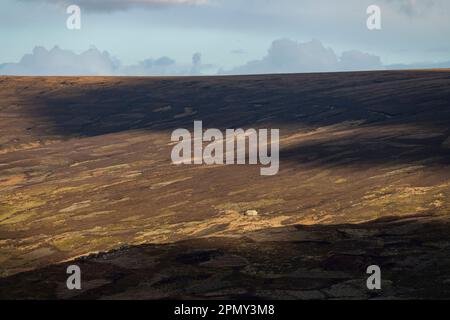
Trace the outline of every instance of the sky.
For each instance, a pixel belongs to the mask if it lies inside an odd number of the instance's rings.
[[[267,73],[366,70],[417,67],[450,67],[450,1],[444,0],[180,0],[2,0],[0,6],[0,74],[41,75],[182,75]],[[66,27],[67,6],[77,4],[81,10],[81,30],[71,30]],[[370,5],[377,5],[381,10],[381,30],[368,30],[366,23],[368,18],[367,9]]]

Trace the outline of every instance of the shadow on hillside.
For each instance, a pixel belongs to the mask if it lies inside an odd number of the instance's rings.
[[[313,167],[318,166],[335,166],[356,165],[360,167],[370,166],[376,164],[411,164],[442,168],[442,166],[450,165],[450,148],[445,148],[442,146],[443,140],[442,136],[426,138],[408,138],[392,136],[388,138],[384,136],[378,137],[353,136],[342,138],[331,137],[327,139],[306,142],[282,149],[280,153],[280,157],[281,161],[285,160],[297,163],[308,164]]]
[[[266,299],[397,298],[450,299],[449,275],[450,265],[450,222],[447,217],[416,216],[400,218],[387,218],[356,225],[334,225],[294,226],[257,231],[240,238],[212,238],[188,240],[172,244],[133,246],[27,272],[0,279],[0,298],[7,299],[87,299],[110,298],[135,299],[186,299],[190,298],[213,299]],[[66,289],[66,267],[71,264],[78,264],[82,271],[82,291],[70,291]],[[374,264],[380,266],[383,278],[381,291],[369,291],[366,287],[366,268]]]
[[[26,111],[37,127],[30,130],[39,137],[40,131],[60,137],[88,137],[140,129],[167,133],[176,128],[187,128],[193,131],[193,120],[203,120],[203,128],[281,128],[282,132],[306,132],[332,125],[341,124],[343,129],[353,130],[356,126],[347,124],[352,121],[359,121],[361,132],[346,136],[335,136],[327,132],[319,139],[282,149],[281,160],[309,163],[316,160],[320,163],[343,164],[353,163],[368,164],[392,162],[405,163],[425,161],[427,166],[449,164],[450,149],[443,149],[442,144],[450,134],[450,91],[446,89],[450,83],[449,72],[400,72],[362,72],[358,73],[220,77],[182,78],[100,78],[92,83],[75,78],[54,78],[55,84],[45,87],[45,79],[37,77],[33,89],[23,90],[17,95],[28,103]],[[377,132],[371,135],[364,133],[366,129]],[[409,131],[412,136],[404,137]]]
[[[36,106],[33,115],[47,121],[54,133],[69,136],[92,136],[135,129],[170,130],[181,127],[191,128],[193,120],[202,120],[205,127],[219,128],[258,127],[269,124],[273,127],[291,126],[302,128],[313,128],[354,120],[364,120],[381,128],[385,125],[404,124],[428,127],[450,127],[450,91],[446,89],[450,83],[448,72],[367,72],[356,73],[280,75],[276,76],[211,77],[193,78],[111,78],[88,85],[70,78],[61,78],[55,87],[27,97],[27,91],[23,90],[23,97]]]

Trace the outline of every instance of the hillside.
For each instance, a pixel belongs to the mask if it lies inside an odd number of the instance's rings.
[[[434,70],[215,77],[156,78],[38,77],[0,77],[0,297],[81,298],[334,298],[351,297],[450,298],[450,206],[450,70]],[[171,163],[171,132],[178,128],[192,129],[194,120],[202,120],[204,128],[280,128],[280,172],[274,176],[260,176],[258,165],[177,166]],[[78,260],[87,281],[82,292],[68,292],[65,287],[67,261],[91,254]],[[383,291],[376,293],[365,290],[365,268],[371,264],[379,264],[383,271]],[[258,210],[258,216],[245,216],[246,210]]]

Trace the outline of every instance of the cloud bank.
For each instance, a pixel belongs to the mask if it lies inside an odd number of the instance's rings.
[[[69,50],[63,50],[58,47],[48,50],[43,47],[35,47],[31,54],[25,54],[18,63],[8,63],[0,65],[0,74],[7,75],[40,75],[44,76],[59,75],[112,75],[119,67],[119,62],[115,59],[106,51],[102,52],[94,48],[92,48],[80,54],[77,54]]]
[[[176,61],[168,57],[162,57],[155,59],[150,58],[140,62],[135,65],[123,66],[118,59],[114,58],[106,51],[102,52],[95,48],[92,48],[80,54],[77,54],[69,50],[63,50],[58,47],[48,50],[43,47],[35,47],[32,53],[24,55],[22,59],[17,63],[8,63],[0,65],[0,75],[19,75],[42,76],[76,76],[80,75],[89,76],[139,76],[162,75],[187,75],[192,74],[193,69],[197,75],[207,66],[201,64],[201,53],[196,53],[193,57],[193,64],[184,66],[176,63]]]
[[[148,58],[134,65],[122,65],[120,61],[112,56],[106,51],[101,52],[95,47],[79,54],[58,47],[48,50],[43,47],[35,47],[32,53],[24,55],[18,63],[10,63],[0,64],[0,75],[60,76],[128,76],[193,75],[216,74],[217,67],[202,62],[202,55],[199,51],[192,55],[191,63],[180,64],[170,57]],[[318,40],[302,43],[287,39],[279,39],[272,42],[266,56],[258,60],[254,60],[230,70],[219,70],[217,74],[258,74],[281,73],[328,72],[351,71],[364,71],[394,69],[409,69],[450,68],[450,62],[428,62],[412,64],[383,65],[378,56],[356,50],[346,51],[338,56],[332,48],[326,47]]]
[[[208,3],[208,0],[41,0],[41,1],[58,5],[66,7],[73,4],[77,4],[83,9],[90,11],[97,12],[110,12],[124,10],[134,7],[149,8],[162,7],[177,6],[181,6],[204,5]],[[20,0],[23,1],[32,1],[30,0]]]
[[[380,57],[355,50],[342,53],[340,57],[336,55],[333,49],[325,47],[319,40],[313,40],[309,42],[301,43],[293,41],[289,39],[279,39],[272,42],[270,47],[266,56],[259,60],[251,61],[244,65],[240,66],[228,71],[221,71],[225,74],[253,74],[276,73],[326,72],[335,71],[377,70],[384,69]]]

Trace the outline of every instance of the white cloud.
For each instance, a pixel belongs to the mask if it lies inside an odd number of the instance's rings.
[[[43,47],[35,47],[32,53],[24,55],[20,62],[16,63],[9,63],[0,65],[0,74],[7,75],[41,75],[45,76],[50,75],[112,75],[119,66],[118,61],[111,57],[108,52],[104,51],[103,53],[94,48],[92,48],[78,55],[69,50],[63,50],[58,47],[48,50]]]
[[[111,56],[107,51],[100,52],[97,48],[92,48],[80,54],[77,54],[69,50],[63,50],[58,47],[48,50],[43,47],[35,47],[32,53],[24,55],[22,59],[17,63],[8,63],[0,65],[0,75],[61,76],[75,76],[79,75],[90,76],[117,76],[121,75],[138,76],[161,75],[185,75],[192,74],[194,69],[195,74],[199,74],[203,67],[201,61],[193,60],[193,65],[178,65],[175,60],[168,57],[163,57],[156,59],[147,59],[135,65],[127,66],[122,66],[120,61]]]
[[[144,76],[151,75],[171,75],[182,74],[188,71],[181,69],[176,63],[176,61],[168,57],[162,57],[157,59],[152,59],[150,58],[140,62],[136,65],[126,66],[120,68],[115,71],[115,74],[124,75]]]
[[[287,39],[278,39],[273,42],[266,56],[259,60],[251,61],[244,65],[223,73],[236,74],[286,73],[309,72],[338,71],[371,70],[383,69],[380,57],[355,50],[344,52],[339,58],[332,48],[326,48],[319,40],[314,40],[304,43],[300,43]]]
[[[356,50],[349,51],[343,52],[340,58],[339,65],[339,69],[345,71],[368,70],[376,70],[383,69],[380,57],[370,54],[366,53]]]

